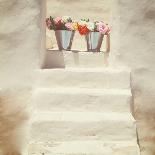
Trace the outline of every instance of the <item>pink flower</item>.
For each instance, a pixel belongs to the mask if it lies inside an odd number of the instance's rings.
[[[110,29],[108,25],[102,22],[100,22],[96,25],[98,25],[98,31],[102,33],[103,34],[109,34],[110,33]]]
[[[72,23],[66,23],[65,25],[68,30],[72,30],[73,28]]]
[[[107,30],[105,34],[108,35],[106,34],[110,34],[111,29],[110,28],[107,24]]]
[[[56,17],[54,20],[55,24],[58,25],[62,23],[62,18],[60,17]]]

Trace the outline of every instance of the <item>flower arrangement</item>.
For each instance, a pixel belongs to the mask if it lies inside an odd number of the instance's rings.
[[[50,16],[49,18],[46,18],[46,24],[48,29],[51,30],[56,30],[54,31],[59,30],[64,30],[73,31],[77,30],[77,23],[73,21],[71,17],[69,16],[57,17],[55,18]]]
[[[71,48],[75,32],[76,31],[78,31],[81,35],[85,36],[86,41],[87,45],[87,51],[100,51],[100,50],[104,36],[104,35],[108,35],[110,32],[110,28],[108,24],[107,24],[102,21],[98,21],[92,22],[88,19],[82,19],[79,21],[73,21],[73,19],[69,16],[57,17],[55,18],[51,16],[48,18],[46,18],[46,24],[48,29],[50,30],[54,30],[59,50],[71,50]]]
[[[81,35],[85,35],[89,33],[90,32],[100,32],[102,34],[106,35],[110,33],[110,28],[108,24],[106,24],[103,22],[102,21],[90,22],[88,18],[86,21],[86,19],[82,19],[79,23],[78,21],[78,30]]]
[[[78,22],[73,21],[71,17],[69,16],[57,17],[55,18],[50,16],[49,18],[46,18],[46,24],[48,29],[51,30],[65,30],[74,31],[78,30],[81,35],[85,35],[89,33],[90,32],[99,32],[105,35],[109,34],[110,33],[110,29],[109,25],[103,22],[104,21],[98,21],[92,22],[91,23],[89,19],[82,19]]]

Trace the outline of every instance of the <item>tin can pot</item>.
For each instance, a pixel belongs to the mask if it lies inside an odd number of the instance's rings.
[[[73,39],[74,37],[75,31],[61,30],[56,30],[55,33],[56,38],[57,42],[57,43],[59,50],[66,50],[70,51],[72,46]]]
[[[85,37],[87,45],[87,51],[97,52],[101,52],[100,51],[102,45],[102,43],[104,36],[105,35],[99,32],[89,32]]]

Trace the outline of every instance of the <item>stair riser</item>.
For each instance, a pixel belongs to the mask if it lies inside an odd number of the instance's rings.
[[[123,112],[130,112],[130,108],[131,96],[129,95],[115,95],[107,94],[103,95],[85,94],[79,94],[57,93],[53,92],[49,93],[41,91],[39,92],[37,92],[33,95],[35,96],[34,100],[36,104],[36,106],[38,110],[53,111],[65,111],[69,110],[76,111],[84,111],[88,110],[93,111],[100,111]]]
[[[65,51],[61,52],[63,51],[51,50],[53,51],[47,50],[46,53],[46,60],[44,69],[45,68],[52,68],[57,67],[55,68],[72,67],[76,67],[93,68],[101,68],[105,67],[107,63],[108,53],[92,52],[81,52],[77,51],[71,52],[67,51],[67,52]],[[78,47],[79,49],[79,46]]]
[[[37,81],[38,86],[43,87],[51,88],[56,87],[69,87],[88,88],[121,88],[125,89],[130,88],[130,75],[125,72],[115,73],[111,73],[97,72],[74,72],[56,71],[53,70],[53,71],[43,73],[39,75],[38,74],[39,78],[38,83]]]
[[[33,123],[31,132],[31,136],[33,140],[42,141],[40,142],[55,141],[62,141],[81,140],[106,140],[110,141],[115,140],[117,141],[122,140],[131,140],[136,139],[135,131],[135,127],[134,123],[121,121],[122,122],[114,121],[110,122],[106,121],[96,122],[58,122],[53,121],[44,122],[46,121],[38,122]]]
[[[106,66],[106,57],[109,55],[105,53],[99,53],[95,52],[97,53],[89,52],[85,53],[79,52],[80,53],[68,52],[64,52],[64,58],[65,66],[68,67],[81,67],[88,68],[86,67],[90,68],[90,67],[94,68],[101,67],[99,68]]]
[[[43,154],[50,155],[140,155],[138,146],[135,145],[131,146],[127,146],[117,145],[117,146],[110,144],[104,144],[104,142],[102,146],[97,146],[93,145],[93,146],[78,144],[75,146],[70,145],[66,146],[61,146],[61,143],[57,144],[54,143],[54,145],[52,144],[48,144],[44,143],[46,144],[40,144],[42,145],[36,144],[31,144],[29,148],[29,155],[31,154],[35,155],[33,154],[39,155],[45,153]],[[84,149],[80,149],[84,147],[86,148]]]

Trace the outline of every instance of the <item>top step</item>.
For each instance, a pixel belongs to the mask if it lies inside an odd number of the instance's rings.
[[[71,51],[59,51],[54,49],[52,50],[51,51],[50,49],[46,51],[46,55],[44,60],[43,69],[55,68],[74,67],[79,68],[83,67],[87,68],[91,67],[92,68],[105,68],[103,67],[107,66],[108,57],[109,53],[103,52],[89,52]]]
[[[83,68],[79,69],[71,68],[67,68],[69,69],[61,69],[41,70],[37,70],[36,75],[37,73],[37,80],[36,82],[37,86],[47,88],[52,87],[50,88],[59,87],[68,87],[87,88],[97,88],[102,89],[102,88],[106,89],[111,88],[115,89],[116,88],[122,89],[126,89],[130,88],[130,72],[127,70],[116,70],[107,68],[105,69],[87,69]]]

